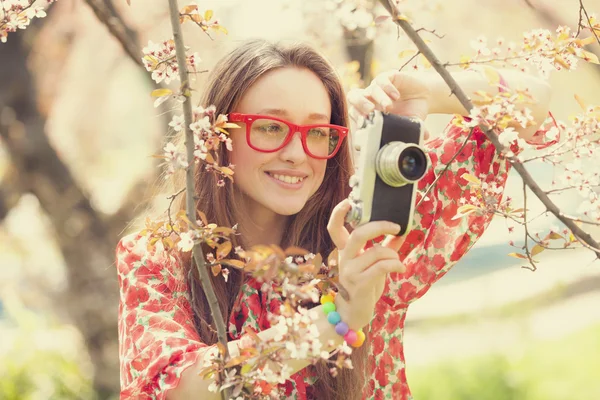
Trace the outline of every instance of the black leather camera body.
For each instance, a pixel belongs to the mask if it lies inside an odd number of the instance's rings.
[[[421,120],[412,118],[383,113],[376,111],[369,116],[361,128],[353,134],[354,145],[358,152],[358,160],[355,166],[356,170],[349,183],[352,188],[349,198],[352,208],[345,221],[355,228],[370,221],[389,221],[401,225],[401,230],[398,236],[404,235],[410,231],[414,212],[417,187],[416,183],[426,174],[430,164],[427,154],[422,147],[424,136],[424,128]]]

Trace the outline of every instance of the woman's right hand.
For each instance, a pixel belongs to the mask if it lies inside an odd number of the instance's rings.
[[[401,237],[389,236],[380,244],[376,244],[367,250],[363,250],[368,242],[384,235],[396,235],[401,230],[399,225],[385,221],[373,221],[358,227],[350,233],[344,226],[346,214],[350,211],[351,206],[348,200],[344,200],[334,208],[327,227],[330,235],[338,251],[339,282],[349,294],[349,300],[345,300],[341,295],[336,297],[336,307],[344,322],[352,329],[357,330],[369,324],[374,314],[375,306],[383,292],[387,274],[391,272],[404,272],[405,268],[398,255],[399,249],[404,239]]]

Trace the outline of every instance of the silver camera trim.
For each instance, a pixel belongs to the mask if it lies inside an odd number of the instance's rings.
[[[383,124],[383,116],[381,112],[374,112],[352,136],[352,138],[358,151],[358,161],[355,166],[354,176],[351,177],[350,182],[352,189],[349,198],[352,205],[352,209],[348,214],[346,220],[351,226],[356,227],[365,224],[371,220],[371,214],[373,197],[377,172],[375,167],[377,157],[380,147]],[[411,208],[409,211],[409,222],[405,234],[409,232],[412,228],[418,182],[418,180],[413,182],[407,182],[408,184],[412,183],[413,187],[411,199]],[[427,165],[426,171],[430,166],[430,161],[425,150],[422,147],[424,136],[424,126],[423,121],[416,117],[411,119],[418,122],[420,126],[419,141],[418,145],[425,152]],[[418,146],[415,144],[408,144],[414,146]]]

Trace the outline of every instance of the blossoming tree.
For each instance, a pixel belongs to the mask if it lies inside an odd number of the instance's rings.
[[[150,42],[142,50],[143,65],[156,83],[179,82],[176,89],[159,88],[152,92],[156,108],[166,104],[181,106],[181,112],[173,116],[168,127],[185,135],[185,148],[168,142],[159,156],[168,175],[183,171],[186,177],[186,188],[171,195],[171,205],[179,195],[186,195],[186,211],[172,214],[169,206],[164,220],[148,220],[142,234],[148,237],[149,246],[158,246],[166,251],[191,252],[207,295],[219,341],[217,354],[207,362],[203,375],[216,377],[212,389],[223,393],[224,398],[235,397],[259,398],[273,393],[275,386],[289,378],[291,372],[284,367],[273,369],[269,366],[290,358],[327,360],[334,375],[338,368],[351,368],[350,347],[343,343],[336,351],[337,358],[333,359],[322,348],[313,324],[315,315],[301,306],[303,300],[318,302],[318,295],[335,285],[343,296],[344,290],[335,279],[337,255],[313,255],[300,248],[281,249],[276,246],[257,246],[249,249],[233,248],[230,238],[237,228],[218,226],[207,220],[201,209],[196,211],[193,197],[195,168],[200,168],[219,177],[217,187],[235,179],[234,165],[222,165],[217,155],[220,147],[233,148],[227,129],[237,127],[224,115],[216,115],[215,107],[209,104],[192,107],[190,77],[200,72],[200,54],[185,46],[181,24],[194,24],[208,36],[227,32],[210,10],[203,10],[196,4],[179,5],[177,0],[169,0],[169,12],[173,36]],[[554,31],[537,29],[524,33],[520,43],[507,43],[502,39],[493,41],[481,36],[472,43],[474,53],[446,63],[438,59],[421,35],[435,30],[415,27],[418,22],[412,19],[405,0],[381,0],[379,6],[373,2],[350,0],[333,2],[332,9],[338,9],[347,36],[362,35],[372,39],[377,28],[386,24],[395,24],[415,46],[401,55],[407,59],[399,68],[433,68],[447,83],[449,90],[469,112],[469,117],[462,120],[462,126],[471,130],[478,126],[523,179],[523,197],[519,199],[506,198],[502,203],[491,202],[499,188],[488,185],[477,176],[463,175],[472,195],[457,208],[456,219],[473,213],[498,215],[511,220],[522,228],[524,244],[509,254],[522,260],[527,268],[535,270],[538,263],[537,255],[546,250],[584,247],[600,258],[600,243],[587,231],[590,226],[600,226],[600,167],[582,168],[583,163],[594,160],[600,145],[600,105],[587,105],[580,98],[581,112],[568,123],[551,118],[545,122],[552,126],[543,137],[537,137],[533,143],[525,143],[509,125],[516,124],[525,127],[536,124],[528,110],[518,111],[515,105],[535,101],[528,92],[513,90],[505,86],[493,66],[507,66],[536,72],[544,78],[554,71],[574,70],[580,62],[599,63],[598,59],[587,47],[593,43],[600,43],[600,21],[580,3],[580,17],[576,33],[562,25]],[[246,333],[241,354],[229,355],[225,323],[210,283],[210,273],[227,281],[230,268],[241,269],[264,281],[279,280],[285,302],[271,323],[280,332],[272,340],[264,341],[251,331]],[[27,28],[33,18],[44,18],[46,8],[53,0],[40,4],[34,0],[0,0],[0,41],[6,42],[14,31]],[[473,99],[468,98],[449,73],[451,67],[478,71],[501,90],[494,94],[481,92]],[[534,234],[528,229],[530,222],[537,217],[529,215],[527,201],[528,190],[541,201],[545,208],[544,214],[552,214],[563,224],[562,228]],[[527,164],[535,160],[546,162],[557,169],[558,175],[551,187],[543,188],[534,180],[527,169]],[[566,191],[575,191],[582,197],[577,215],[568,215],[556,205],[553,196]],[[462,147],[453,149],[442,162],[449,165],[457,159],[467,144],[467,139]],[[563,167],[560,159],[570,154],[577,162]],[[424,193],[423,197],[443,179],[445,169]],[[544,149],[532,156],[524,156],[530,148]],[[211,250],[203,253],[201,244]]]

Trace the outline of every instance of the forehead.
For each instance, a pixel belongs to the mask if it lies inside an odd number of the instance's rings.
[[[269,71],[259,78],[244,94],[236,111],[244,113],[258,113],[266,109],[282,110],[293,120],[304,120],[310,115],[322,115],[322,119],[330,120],[331,112],[331,103],[327,89],[318,76],[308,69],[292,67],[286,67]]]

